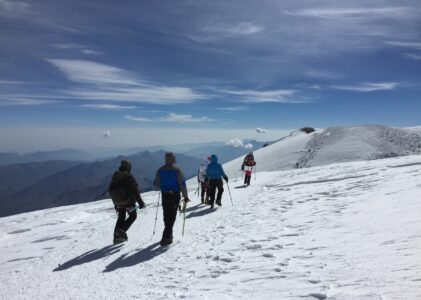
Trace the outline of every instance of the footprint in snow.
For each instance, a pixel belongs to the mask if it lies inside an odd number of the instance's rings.
[[[307,281],[312,284],[316,284],[321,283],[321,280],[314,279],[311,279]]]
[[[326,294],[318,293],[312,293],[308,295],[308,296],[318,299],[318,300],[322,300],[327,299],[327,295]]]
[[[7,233],[10,235],[22,233],[27,232],[32,230],[30,229],[20,229],[22,230],[17,230],[9,232]]]
[[[270,253],[263,253],[262,256],[268,258],[274,258],[275,257],[274,254]]]
[[[262,247],[262,245],[260,244],[256,244],[252,245],[249,245],[245,247],[249,250],[254,250],[261,249]]]

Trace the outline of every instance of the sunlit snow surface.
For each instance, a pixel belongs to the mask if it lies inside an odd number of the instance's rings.
[[[152,237],[158,194],[153,192],[142,195],[148,207],[141,211],[137,220],[129,231],[129,242],[119,246],[111,246],[113,228],[116,218],[110,200],[33,212],[0,219],[0,299],[183,299],[335,299],[340,300],[421,299],[421,155],[372,161],[356,162],[293,170],[253,174],[251,187],[242,188],[241,178],[231,176],[230,185],[234,206],[230,203],[228,190],[224,193],[223,206],[213,211],[198,203],[195,181],[188,187],[193,200],[188,211],[185,237],[180,236],[182,224],[180,216],[175,225],[175,245],[167,249],[157,246],[162,230],[162,211],[160,207],[157,233]]]

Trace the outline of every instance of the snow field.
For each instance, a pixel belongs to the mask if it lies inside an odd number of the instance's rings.
[[[235,206],[231,206],[228,191],[224,193],[222,207],[212,211],[199,203],[195,191],[198,184],[193,180],[189,182],[189,196],[194,200],[188,208],[185,237],[181,237],[182,219],[178,217],[174,231],[175,245],[166,249],[158,246],[163,227],[161,207],[158,214],[157,233],[152,237],[158,193],[152,192],[143,194],[147,207],[139,212],[138,218],[128,233],[129,241],[122,245],[111,246],[112,233],[116,218],[110,200],[33,212],[0,219],[0,294],[3,299],[117,299],[121,298],[160,299],[328,299],[336,300],[421,299],[421,268],[419,263],[421,244],[421,155],[372,161],[356,162],[277,172],[259,172],[249,188],[243,188],[240,178],[231,177],[230,188]]]

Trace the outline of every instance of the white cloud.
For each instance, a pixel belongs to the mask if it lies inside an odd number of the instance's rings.
[[[329,79],[336,80],[339,78],[343,77],[343,75],[335,72],[320,70],[307,70],[305,73],[305,75],[311,78],[324,79]]]
[[[139,122],[151,122],[152,120],[148,118],[142,117],[137,117],[129,115],[127,115],[126,114],[125,119],[132,121]]]
[[[211,122],[216,121],[213,119],[208,117],[202,116],[204,117],[193,117],[192,115],[186,114],[182,114],[170,113],[165,117],[164,117],[157,119],[151,119],[143,117],[137,117],[129,115],[124,116],[128,120],[139,122],[161,122],[180,123],[192,123],[207,122]]]
[[[242,99],[243,102],[250,103],[260,103],[271,102],[284,103],[288,103],[299,102],[290,98],[295,95],[297,91],[295,90],[271,90],[267,91],[245,90],[221,90],[221,92],[237,96]]]
[[[219,110],[226,111],[236,112],[239,111],[244,111],[248,109],[248,106],[235,106],[231,107],[224,107],[218,108]]]
[[[126,106],[110,104],[85,104],[80,106],[82,106],[82,107],[95,109],[106,110],[117,110],[115,111],[122,110],[131,110],[136,108],[136,106]]]
[[[295,86],[302,89],[318,90],[322,90],[322,86],[318,84],[312,84],[302,83],[298,83],[300,84],[296,84]]]
[[[166,117],[161,119],[162,121],[169,122],[191,123],[206,122],[210,122],[214,121],[214,119],[207,117],[200,117],[196,118],[191,115],[185,114],[168,113],[170,114]]]
[[[399,47],[410,48],[412,48],[416,50],[421,50],[421,42],[417,41],[385,41],[384,43],[388,45]]]
[[[226,142],[227,147],[228,146],[231,146],[236,148],[241,147],[247,149],[252,149],[253,147],[254,146],[250,143],[244,144],[243,140],[239,139],[233,139]]]
[[[128,102],[145,103],[165,105],[184,103],[191,103],[197,101],[197,100],[206,98],[206,96],[198,93],[189,88],[177,87],[167,87],[153,86],[138,87],[112,87],[101,89],[102,88],[90,89],[76,89],[68,91],[69,95],[76,97],[80,99],[91,100],[124,101]]]
[[[4,14],[6,12],[14,12],[25,11],[29,9],[30,7],[30,5],[24,2],[18,1],[12,0],[14,1],[6,0],[0,0],[0,15]]]
[[[4,80],[0,80],[0,85],[22,85],[26,83],[19,81]]]
[[[233,24],[225,24],[221,23],[209,25],[204,27],[203,30],[204,32],[213,33],[220,33],[228,35],[249,35],[257,33],[263,31],[265,28],[262,26],[254,24],[250,22],[241,22],[243,23]]]
[[[60,49],[79,49],[84,47],[83,45],[72,43],[65,43],[61,44],[54,44],[53,47]]]
[[[47,60],[65,74],[68,79],[81,85],[78,87],[65,91],[67,96],[87,100],[120,101],[157,104],[169,104],[188,103],[207,98],[206,96],[189,88],[183,87],[171,87],[154,84],[140,80],[132,73],[119,68],[103,64],[85,60],[47,59]]]
[[[234,147],[244,147],[243,141],[239,139],[233,139],[231,140],[227,142],[226,141],[226,145]]]
[[[12,97],[4,96],[0,96],[0,106],[34,106],[52,104],[57,103],[56,101],[41,99],[37,99],[31,98],[29,95],[28,97],[22,96],[24,97],[18,96],[10,96]]]
[[[405,56],[407,58],[417,60],[421,60],[421,55],[409,53],[406,53]]]
[[[75,82],[88,84],[103,85],[117,84],[122,85],[134,85],[138,86],[141,82],[136,81],[133,74],[127,71],[111,66],[103,64],[85,60],[52,59],[47,59],[48,62],[52,64],[65,74],[68,79]]]
[[[82,54],[89,55],[93,55],[95,56],[99,55],[103,55],[103,52],[90,49],[83,49],[80,51]]]
[[[413,14],[412,8],[406,7],[382,7],[378,8],[321,8],[305,9],[294,11],[283,11],[289,15],[303,17],[328,18],[367,18],[371,19],[376,18],[395,18],[404,19]]]
[[[261,133],[266,134],[267,132],[268,131],[262,128],[256,128],[256,132],[259,133]]]
[[[379,91],[392,90],[398,87],[399,85],[398,83],[392,82],[381,82],[379,83],[364,83],[356,85],[343,85],[329,86],[333,89],[350,91],[361,92],[370,92]]]
[[[102,133],[102,137],[106,139],[110,137],[111,135],[111,134],[110,130],[108,130]]]

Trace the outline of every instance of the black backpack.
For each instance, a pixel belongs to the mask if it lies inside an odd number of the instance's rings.
[[[120,180],[115,180],[115,178],[116,174],[114,174],[112,182],[110,183],[109,190],[109,194],[112,200],[114,205],[119,206],[130,204],[130,197],[128,187],[127,185],[128,175],[125,174]],[[123,172],[118,172],[121,173]]]

